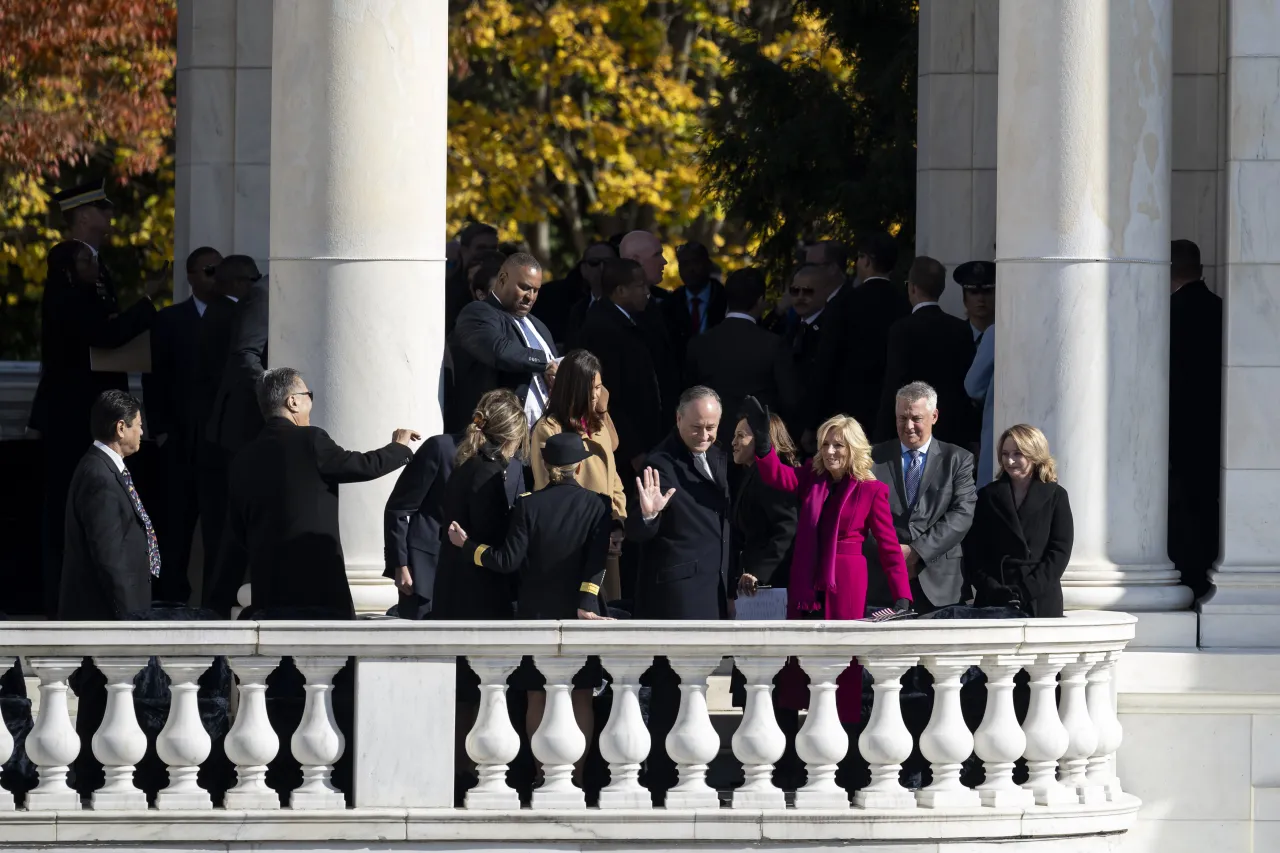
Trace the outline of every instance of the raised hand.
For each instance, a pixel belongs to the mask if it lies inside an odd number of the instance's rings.
[[[772,447],[769,429],[770,419],[768,410],[753,396],[747,396],[742,402],[742,411],[755,440],[755,456],[760,457],[766,456]]]
[[[461,548],[466,542],[468,538],[467,534],[456,521],[452,521],[448,529],[448,534],[450,542],[456,547]]]
[[[641,477],[637,477],[638,496],[642,517],[648,519],[661,513],[677,490],[671,487],[664,495],[661,489],[659,474],[654,468],[650,467],[645,469]]]

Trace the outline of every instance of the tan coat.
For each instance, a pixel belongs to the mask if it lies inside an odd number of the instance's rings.
[[[603,429],[584,438],[584,446],[591,451],[591,456],[583,461],[578,481],[581,486],[591,491],[608,496],[611,500],[613,519],[624,522],[626,515],[626,504],[622,481],[617,472],[613,453],[618,441],[610,418],[606,413]],[[543,416],[535,425],[531,435],[530,448],[530,464],[533,473],[535,490],[545,488],[549,479],[542,452],[547,440],[562,431],[561,426],[553,419]]]

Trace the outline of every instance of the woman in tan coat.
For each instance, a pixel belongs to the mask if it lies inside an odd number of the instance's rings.
[[[564,357],[556,372],[547,410],[534,426],[530,442],[530,460],[535,490],[544,488],[550,480],[542,453],[548,437],[567,431],[578,432],[591,455],[583,463],[577,480],[582,487],[610,498],[613,522],[608,563],[600,595],[603,602],[617,601],[621,596],[618,563],[626,514],[626,505],[622,482],[615,467],[614,452],[619,441],[607,411],[607,393],[601,382],[599,360],[587,350],[574,350]]]

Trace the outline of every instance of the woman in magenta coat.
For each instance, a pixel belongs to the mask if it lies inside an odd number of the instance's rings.
[[[864,618],[867,586],[867,564],[862,547],[868,532],[875,537],[882,566],[899,610],[909,609],[911,596],[908,574],[893,524],[886,485],[872,475],[871,447],[860,424],[850,416],[838,415],[825,421],[817,431],[819,450],[810,467],[793,468],[781,462],[769,442],[768,414],[753,397],[744,400],[745,415],[756,439],[757,466],[762,481],[771,488],[797,493],[800,505],[788,590],[787,619],[855,620]],[[837,703],[842,723],[857,723],[861,709],[861,669],[855,658],[838,680]],[[790,661],[779,680],[779,705],[785,708],[807,707],[807,689],[799,667]]]

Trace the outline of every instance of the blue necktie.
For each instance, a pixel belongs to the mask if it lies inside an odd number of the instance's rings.
[[[917,499],[923,467],[923,454],[918,450],[909,451],[910,460],[905,475],[905,484],[908,507],[913,508]]]

